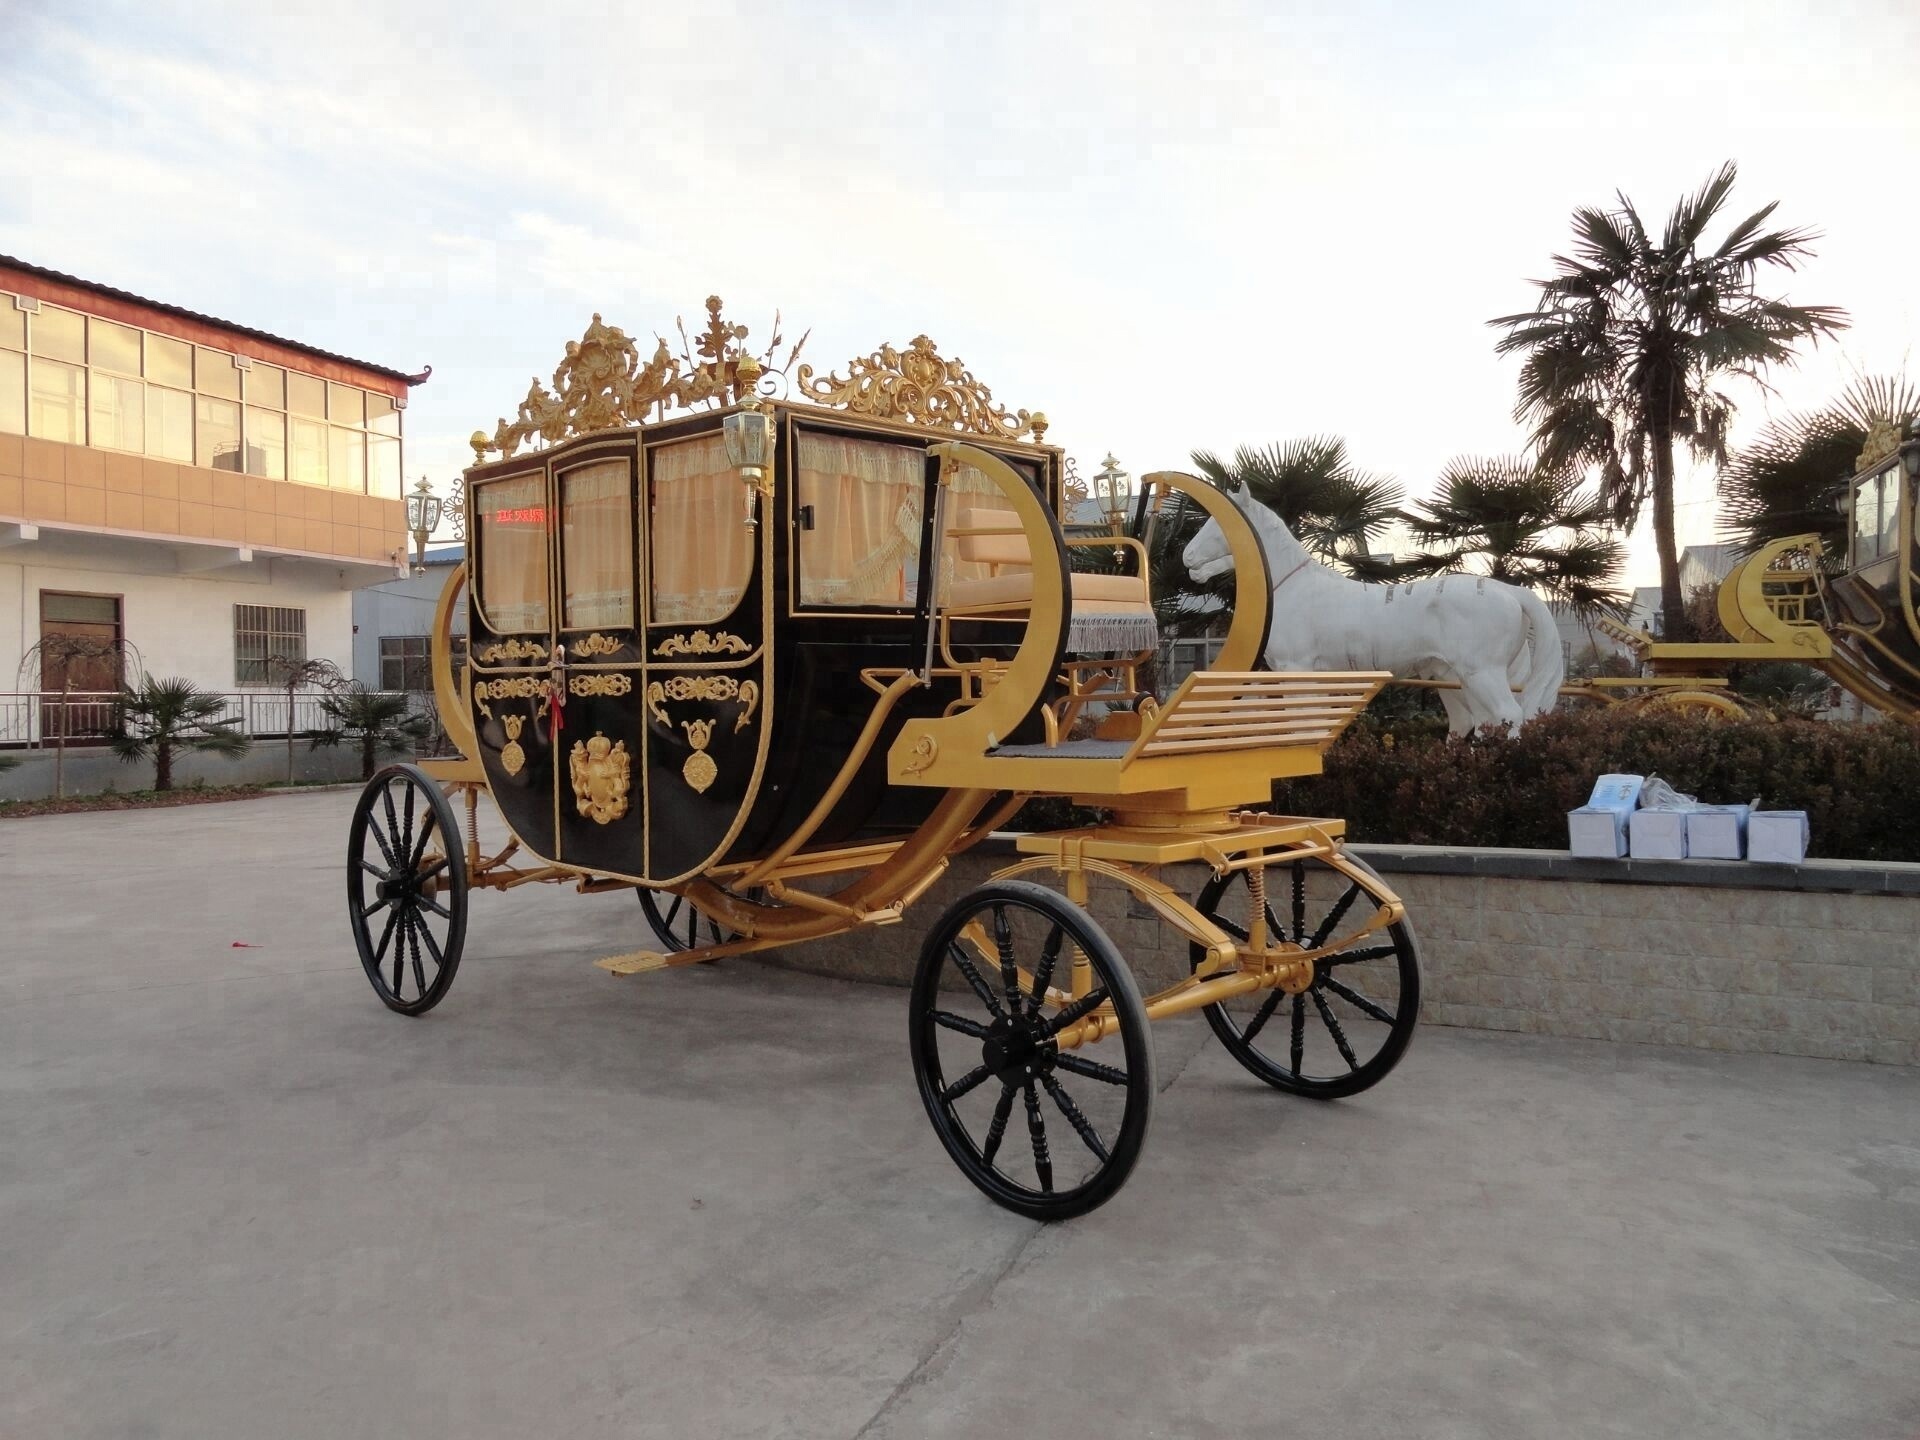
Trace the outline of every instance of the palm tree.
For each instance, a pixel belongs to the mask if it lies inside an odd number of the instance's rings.
[[[322,694],[317,703],[333,723],[329,727],[313,732],[312,743],[315,747],[353,740],[361,746],[362,780],[372,779],[380,751],[396,752],[406,750],[430,737],[433,724],[427,715],[411,711],[406,694],[377,691],[355,681]]]
[[[1773,541],[1807,533],[1820,534],[1827,555],[1838,564],[1847,553],[1846,517],[1839,507],[1871,426],[1888,421],[1902,426],[1920,416],[1920,390],[1902,376],[1859,377],[1832,403],[1812,413],[1795,414],[1770,423],[1752,444],[1734,456],[1722,482],[1722,532],[1745,553],[1753,553]]]
[[[1610,532],[1606,507],[1567,469],[1551,469],[1519,457],[1456,457],[1442,469],[1438,491],[1404,516],[1415,537],[1433,547],[1401,569],[1429,574],[1468,569],[1505,582],[1531,588],[1569,605],[1577,614],[1622,613],[1627,596],[1616,585],[1625,560],[1625,546]]]
[[[1574,253],[1554,256],[1554,278],[1532,282],[1540,292],[1535,310],[1489,321],[1506,331],[1495,352],[1524,354],[1515,417],[1532,423],[1534,443],[1546,465],[1598,464],[1602,495],[1615,522],[1628,527],[1650,503],[1660,564],[1665,633],[1686,637],[1685,599],[1680,590],[1673,496],[1674,446],[1683,441],[1696,457],[1724,465],[1733,401],[1718,385],[1731,378],[1763,385],[1766,366],[1791,362],[1797,342],[1831,336],[1847,324],[1845,312],[1832,306],[1798,306],[1760,294],[1755,285],[1763,264],[1794,270],[1816,235],[1808,229],[1764,230],[1774,203],[1735,223],[1715,247],[1708,249],[1704,235],[1730,197],[1737,169],[1728,161],[1697,193],[1678,202],[1657,241],[1623,193],[1614,211],[1583,207],[1573,213]]]
[[[250,742],[230,721],[218,718],[226,705],[223,696],[201,690],[187,679],[142,676],[137,686],[123,686],[115,704],[108,731],[111,748],[126,763],[152,756],[156,768],[155,791],[171,790],[173,762],[176,751],[220,753],[231,757],[246,753]]]
[[[267,677],[273,683],[284,689],[286,696],[286,753],[287,763],[286,784],[293,785],[295,778],[294,742],[296,738],[295,711],[297,692],[309,687],[328,692],[342,684],[345,678],[337,666],[328,659],[271,655],[265,662]]]

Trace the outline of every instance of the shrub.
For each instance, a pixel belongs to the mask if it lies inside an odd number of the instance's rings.
[[[1613,772],[1658,774],[1679,790],[1718,804],[1760,800],[1765,807],[1808,811],[1813,855],[1869,860],[1920,861],[1920,819],[1912,800],[1920,794],[1920,724],[1894,721],[1849,726],[1801,720],[1711,720],[1680,714],[1632,714],[1599,707],[1540,716],[1511,736],[1489,731],[1465,737],[1434,736],[1429,725],[1354,724],[1327,754],[1323,775],[1276,785],[1275,807],[1283,813],[1345,817],[1350,838],[1360,842],[1565,849],[1567,811],[1585,802],[1597,774]]]

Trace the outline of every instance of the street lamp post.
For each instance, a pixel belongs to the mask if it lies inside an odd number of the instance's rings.
[[[424,561],[428,540],[438,524],[443,510],[443,501],[433,493],[429,482],[423,474],[414,490],[405,498],[407,523],[414,542],[415,554],[413,573],[417,575],[425,573]]]
[[[1109,527],[1116,536],[1122,533],[1126,523],[1128,506],[1133,494],[1128,473],[1122,468],[1111,451],[1102,462],[1102,467],[1094,477],[1094,496]]]

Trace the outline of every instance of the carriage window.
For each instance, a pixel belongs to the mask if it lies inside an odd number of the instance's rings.
[[[480,571],[480,607],[489,624],[499,633],[545,631],[549,625],[547,529],[542,478],[534,474],[475,486],[474,511],[478,528]]]
[[[1859,482],[1854,500],[1853,551],[1852,563],[1857,567],[1894,552],[1897,547],[1896,533],[1898,504],[1894,470],[1889,469]]]
[[[746,524],[744,484],[737,470],[728,463],[723,437],[714,435],[649,450],[652,622],[686,624],[714,623],[727,617],[737,607],[751,578],[755,530]]]
[[[1893,466],[1882,472],[1879,477],[1880,499],[1880,519],[1878,553],[1883,556],[1893,555],[1898,551],[1899,467]]]
[[[798,598],[803,606],[912,606],[918,573],[925,454],[921,449],[892,443],[804,433],[798,436],[797,506],[811,508],[813,526],[799,530]]]
[[[602,627],[631,628],[633,623],[630,471],[624,458],[579,467],[560,476],[564,591],[563,628],[571,629]]]

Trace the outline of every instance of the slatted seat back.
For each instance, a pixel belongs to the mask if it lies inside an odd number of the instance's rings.
[[[1387,672],[1202,672],[1192,673],[1160,711],[1144,728],[1125,759],[1262,749],[1280,746],[1309,746],[1322,753],[1391,677]]]

